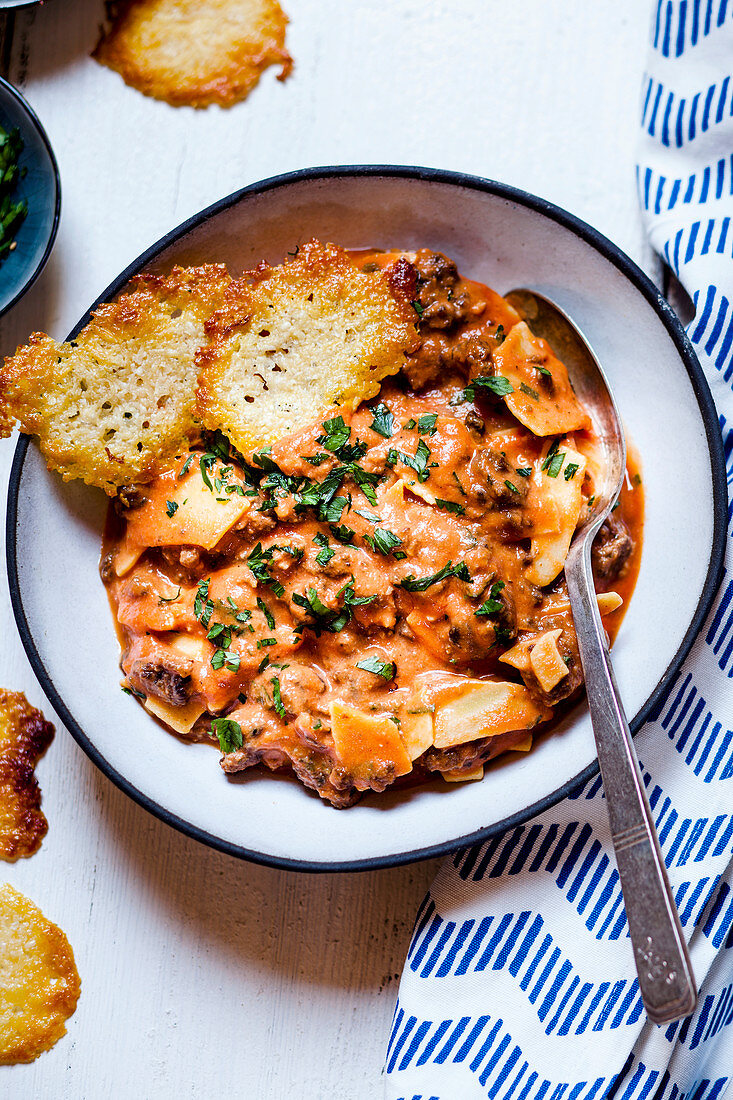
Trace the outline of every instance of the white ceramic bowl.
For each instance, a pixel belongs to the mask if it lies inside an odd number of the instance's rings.
[[[635,730],[661,699],[708,612],[721,571],[726,499],[722,450],[711,396],[681,325],[649,280],[617,248],[585,224],[540,199],[490,181],[432,170],[369,167],[308,170],[254,184],[202,212],[152,247],[99,297],[107,301],[139,270],[165,270],[175,262],[224,261],[234,273],[265,259],[277,262],[297,244],[314,236],[350,247],[434,247],[454,258],[463,273],[504,291],[516,286],[532,286],[559,302],[586,332],[609,376],[629,432],[642,456],[647,505],[644,550],[637,587],[613,652],[622,697]],[[494,764],[481,783],[446,785],[441,779],[417,789],[368,797],[347,812],[337,812],[289,778],[254,771],[226,778],[210,745],[187,745],[160,727],[134,700],[120,691],[119,648],[97,565],[106,497],[79,484],[65,485],[47,470],[36,448],[20,440],[12,472],[8,519],[8,565],[15,615],[25,648],[44,690],[78,742],[105,773],[140,804],[188,834],[231,853],[278,866],[321,871],[384,866],[442,853],[496,833],[554,803],[594,773],[596,755],[587,711],[581,706],[526,756],[516,754]]]

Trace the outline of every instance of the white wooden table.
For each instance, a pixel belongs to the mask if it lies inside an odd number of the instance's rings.
[[[296,61],[294,76],[282,86],[271,69],[248,100],[229,111],[176,109],[144,98],[89,58],[103,14],[102,0],[48,0],[44,7],[16,15],[8,50],[9,77],[27,96],[47,128],[59,160],[63,189],[62,222],[52,259],[31,292],[0,324],[0,352],[7,354],[34,329],[62,338],[104,286],[145,247],[201,207],[254,180],[304,166],[344,163],[412,163],[474,172],[533,190],[589,220],[650,269],[637,212],[632,168],[649,13],[643,0],[285,0],[292,22],[287,41]],[[16,635],[3,567],[0,589],[0,686],[22,690],[57,723],[57,736],[39,770],[50,833],[33,859],[0,867],[0,873],[35,901],[71,938],[82,980],[82,996],[65,1038],[33,1065],[0,1069],[0,1095],[21,1100],[213,1097],[360,1099],[380,1096],[383,1051],[415,909],[437,867],[435,862],[367,874],[308,876],[260,868],[211,851],[160,823],[121,794],[84,756],[43,699]],[[1,441],[0,492],[4,501],[14,441]]]

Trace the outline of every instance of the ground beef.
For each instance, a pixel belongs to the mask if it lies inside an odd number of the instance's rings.
[[[485,307],[474,300],[468,290],[459,288],[460,279],[455,263],[442,254],[423,249],[417,253],[414,265],[417,272],[417,291],[416,300],[419,306],[421,328],[445,330],[453,328],[479,315]]]
[[[148,498],[141,487],[137,485],[127,485],[121,487],[117,490],[117,494],[113,501],[113,506],[118,515],[123,516],[129,511],[140,507],[147,502]]]
[[[596,576],[613,582],[621,576],[634,548],[634,543],[624,522],[612,512],[601,527],[593,545],[591,553],[593,570]]]
[[[177,670],[162,664],[145,664],[136,671],[136,677],[141,687],[147,694],[151,694],[172,706],[184,706],[188,701],[192,684],[190,675],[184,676]]]
[[[160,553],[165,563],[166,573],[179,584],[192,585],[199,579],[203,560],[202,553],[198,548],[191,546],[173,546],[161,548]]]
[[[467,469],[470,494],[481,504],[491,501],[501,507],[516,507],[525,500],[528,490],[528,480],[517,474],[502,452],[489,447],[477,448],[471,458]]]
[[[439,332],[429,332],[424,335],[420,348],[413,354],[407,356],[404,369],[411,387],[416,390],[422,389],[429,382],[441,376],[447,371],[457,371],[467,380],[472,375],[493,373],[493,355],[489,340],[483,337],[478,332],[470,332],[455,337]]]

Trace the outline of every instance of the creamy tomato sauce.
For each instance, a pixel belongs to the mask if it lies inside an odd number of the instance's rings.
[[[364,792],[438,771],[450,780],[479,777],[483,763],[507,749],[528,750],[535,732],[581,692],[582,672],[562,568],[572,533],[591,506],[601,455],[590,419],[575,397],[563,366],[500,296],[483,285],[462,279],[446,257],[423,249],[414,254],[370,253],[355,256],[368,269],[378,266],[414,300],[423,345],[375,399],[350,414],[337,409],[261,454],[235,455],[222,437],[209,437],[149,483],[119,496],[110,511],[101,564],[120,635],[125,686],[178,734],[220,743],[224,771],[235,772],[259,763],[287,769],[335,806],[349,806]],[[632,464],[617,508],[602,531],[593,554],[596,582],[601,601],[605,627],[613,637],[633,588],[640,558],[643,499],[638,465]]]

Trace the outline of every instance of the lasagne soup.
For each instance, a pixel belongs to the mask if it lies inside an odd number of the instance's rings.
[[[481,778],[484,762],[508,750],[529,751],[533,736],[579,696],[583,679],[563,570],[571,538],[592,502],[602,454],[589,417],[572,390],[566,369],[504,299],[487,287],[463,278],[446,256],[426,250],[351,254],[363,270],[383,269],[395,291],[414,303],[421,343],[398,374],[382,383],[380,394],[351,413],[336,409],[265,451],[239,455],[219,433],[206,437],[146,485],[120,492],[111,507],[100,566],[119,629],[125,685],[161,721],[182,736],[219,743],[223,770],[231,774],[257,764],[288,769],[333,806],[350,807],[362,793],[440,773],[448,780]],[[605,628],[612,637],[635,581],[640,553],[643,506],[640,475],[632,467],[618,504],[592,549],[594,571]]]

